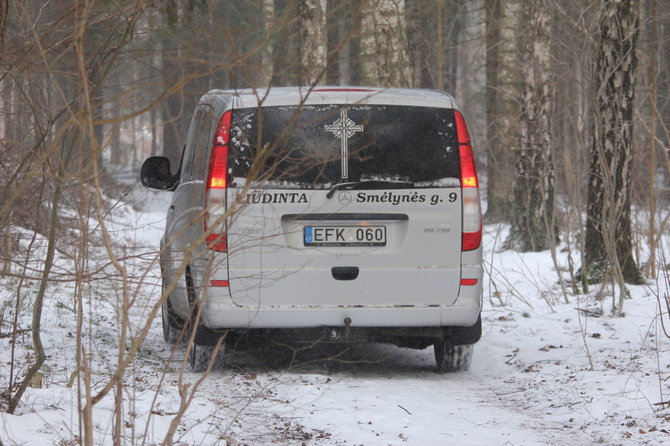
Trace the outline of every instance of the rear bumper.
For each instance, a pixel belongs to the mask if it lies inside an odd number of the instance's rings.
[[[201,316],[203,324],[212,329],[239,328],[303,328],[329,326],[344,326],[346,317],[351,320],[351,327],[408,327],[471,326],[476,322],[481,310],[481,294],[475,298],[459,298],[454,305],[445,306],[415,307],[320,307],[238,308],[231,306],[228,299],[210,296],[205,302]]]
[[[351,328],[382,327],[443,327],[458,326],[469,327],[476,323],[482,309],[482,285],[483,269],[481,265],[481,249],[463,253],[463,263],[460,277],[477,279],[477,284],[473,286],[463,286],[454,290],[441,289],[445,296],[442,304],[425,305],[421,295],[417,295],[416,287],[392,288],[395,292],[408,297],[400,300],[404,302],[416,302],[416,305],[395,305],[391,302],[387,303],[383,295],[374,294],[366,300],[377,304],[359,305],[344,304],[336,293],[321,297],[322,304],[263,306],[263,299],[234,302],[228,288],[205,286],[201,278],[207,276],[205,267],[193,268],[198,296],[205,296],[202,306],[201,322],[210,329],[280,329],[330,327],[341,327],[345,325],[345,319],[351,319]],[[278,295],[296,293],[295,289],[290,287],[280,288],[278,282],[273,282],[272,292]],[[189,306],[184,293],[181,308],[188,312]],[[349,282],[339,282],[340,292],[346,292],[345,285]],[[327,288],[327,282],[321,282],[321,286]],[[304,299],[313,303],[316,299]],[[423,271],[424,275],[431,271]],[[266,295],[265,302],[270,299]]]

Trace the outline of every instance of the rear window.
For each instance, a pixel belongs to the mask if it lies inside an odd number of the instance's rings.
[[[407,187],[451,187],[460,185],[459,159],[453,113],[452,109],[406,106],[370,105],[311,105],[307,106],[280,106],[232,110],[229,170],[232,175],[232,186],[242,186],[247,181],[257,182],[266,188],[309,188],[324,189],[341,182],[374,180],[408,182]]]

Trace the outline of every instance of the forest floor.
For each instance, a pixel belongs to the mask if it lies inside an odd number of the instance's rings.
[[[569,295],[566,304],[549,251],[525,254],[498,250],[508,231],[504,225],[485,226],[485,283],[482,339],[476,346],[470,371],[443,375],[435,373],[432,349],[413,350],[378,344],[353,345],[348,348],[320,345],[306,351],[292,364],[270,346],[255,350],[228,353],[228,368],[214,372],[200,383],[173,439],[176,445],[404,445],[458,444],[463,445],[670,445],[670,404],[656,404],[670,401],[670,339],[663,333],[656,294],[669,292],[664,285],[631,286],[622,317],[610,316],[612,289],[603,290],[604,299],[596,299],[597,287],[587,295]],[[50,284],[43,324],[43,339],[48,357],[40,386],[28,389],[15,416],[0,411],[0,440],[3,445],[69,445],[77,439],[81,375],[68,387],[75,365],[77,324],[73,306],[75,287],[68,282]],[[181,370],[184,351],[164,344],[158,318],[125,378],[123,444],[160,445],[180,405],[179,381],[189,384],[189,393],[202,375]],[[107,217],[117,252],[126,254],[122,261],[130,273],[130,297],[137,296],[131,311],[131,334],[136,334],[160,294],[159,269],[153,261],[163,228],[167,194],[156,194],[137,189]],[[91,358],[93,394],[109,380],[118,356],[118,317],[123,287],[109,264],[86,289],[85,319],[82,338]],[[9,331],[18,280],[0,277],[0,390],[8,387],[11,339],[3,335]],[[112,393],[97,404],[93,411],[95,445],[112,445],[114,399]],[[24,372],[32,355],[30,334],[20,334],[14,354],[14,374]],[[30,303],[26,303],[18,323],[20,329],[30,328]],[[60,271],[71,270],[71,261],[64,254],[56,260]],[[557,261],[566,278],[567,250],[561,250]],[[663,313],[666,329],[670,329],[670,317]]]

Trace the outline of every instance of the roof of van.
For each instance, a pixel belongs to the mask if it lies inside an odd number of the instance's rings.
[[[228,102],[233,99],[237,108],[254,107],[261,103],[265,106],[304,104],[359,104],[398,105],[450,108],[458,108],[452,96],[444,92],[435,90],[417,89],[346,86],[320,86],[311,88],[307,87],[274,87],[267,89],[211,90],[203,97],[203,101]]]

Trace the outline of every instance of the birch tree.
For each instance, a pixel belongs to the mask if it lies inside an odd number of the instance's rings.
[[[552,153],[550,123],[551,94],[549,74],[550,66],[550,51],[551,17],[546,0],[534,0],[527,3],[522,13],[523,44],[522,49],[524,63],[523,70],[523,88],[520,145],[516,150],[516,172],[513,188],[513,197],[510,234],[506,246],[522,251],[540,251],[548,248],[553,230],[554,192],[554,170]]]
[[[488,180],[487,191],[488,200],[487,217],[488,221],[507,220],[510,214],[510,198],[512,194],[514,163],[513,148],[519,145],[519,123],[521,112],[518,99],[521,95],[520,61],[517,40],[518,18],[520,7],[518,0],[491,0],[486,2],[486,81],[487,85],[486,96],[487,129],[486,136],[488,151],[487,176]]]
[[[406,87],[410,85],[411,79],[410,65],[408,56],[405,17],[405,0],[365,0],[361,15],[360,61],[361,67],[361,80],[363,84],[399,87]]]
[[[632,253],[630,203],[633,115],[636,68],[636,57],[635,52],[639,29],[639,0],[603,0],[600,18],[600,38],[595,58],[593,138],[589,174],[585,249],[586,253],[583,271],[591,281],[600,281],[610,270],[621,291],[617,312],[621,311],[625,289],[624,281],[632,283],[642,283],[641,275]]]
[[[327,51],[326,42],[326,0],[301,0],[298,8],[300,36],[300,45],[299,50],[300,64],[298,74],[300,85],[311,85],[317,82],[323,77],[326,66],[326,55]]]

